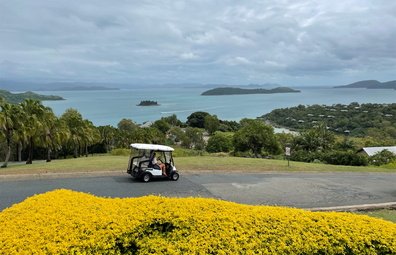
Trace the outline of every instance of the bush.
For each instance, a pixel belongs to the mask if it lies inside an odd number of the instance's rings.
[[[396,224],[379,219],[347,213],[323,212],[315,212],[279,207],[244,205],[212,199],[196,198],[169,198],[152,196],[136,198],[115,199],[96,197],[92,195],[66,190],[57,190],[29,198],[22,202],[2,211],[0,215],[0,246],[2,254],[252,254],[256,253],[263,254],[396,254]]]
[[[170,146],[174,145],[175,143],[175,141],[171,138],[166,138],[165,145]]]
[[[321,158],[322,161],[324,161],[329,164],[336,165],[341,165],[362,166],[367,166],[368,164],[368,160],[366,156],[359,154],[356,153],[352,151],[346,151],[348,152],[340,151],[333,151],[326,153],[322,153]]]
[[[291,152],[290,160],[293,161],[305,162],[309,163],[312,162],[316,163],[315,160],[323,163],[335,165],[341,165],[362,166],[368,166],[368,159],[364,155],[358,154],[352,151],[342,151],[320,152],[309,152],[301,150]]]
[[[230,138],[223,134],[218,132],[213,136],[209,138],[206,148],[207,151],[211,153],[224,152],[228,152],[232,150],[232,142]]]
[[[109,154],[113,156],[129,156],[131,152],[129,149],[113,149]]]
[[[173,157],[183,157],[200,156],[209,156],[209,153],[205,151],[199,150],[181,149],[175,148],[172,154]]]
[[[292,161],[304,162],[309,163],[317,159],[321,157],[315,153],[310,152],[302,150],[295,150],[291,152],[290,159]]]

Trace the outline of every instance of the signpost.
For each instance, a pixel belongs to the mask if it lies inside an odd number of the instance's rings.
[[[288,167],[289,165],[290,151],[290,148],[288,147],[286,147],[286,154],[288,157]]]

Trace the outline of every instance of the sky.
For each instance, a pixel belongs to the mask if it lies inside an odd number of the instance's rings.
[[[396,0],[348,0],[338,1],[276,0],[245,1],[235,0],[194,0],[184,1],[172,0],[124,1],[96,0],[92,1],[82,0],[0,0],[0,78],[19,81],[42,82],[89,82],[139,84],[143,85],[173,83],[227,84],[232,85],[276,83],[285,86],[310,86],[343,85],[362,80],[376,80],[384,82],[396,79]]]

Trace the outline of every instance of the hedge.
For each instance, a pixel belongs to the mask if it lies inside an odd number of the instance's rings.
[[[92,195],[68,190],[58,190],[31,197],[22,202],[0,212],[0,250],[2,254],[396,254],[396,224],[380,219],[346,213],[335,213],[313,212],[281,207],[259,206],[251,206],[205,198],[169,198],[153,196],[134,198],[115,199],[96,197]]]

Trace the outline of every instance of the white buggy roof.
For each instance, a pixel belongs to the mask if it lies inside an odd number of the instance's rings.
[[[134,143],[135,144],[131,144],[130,146],[135,149],[144,149],[148,150],[163,151],[174,151],[174,149],[168,146],[162,145],[150,144]]]

